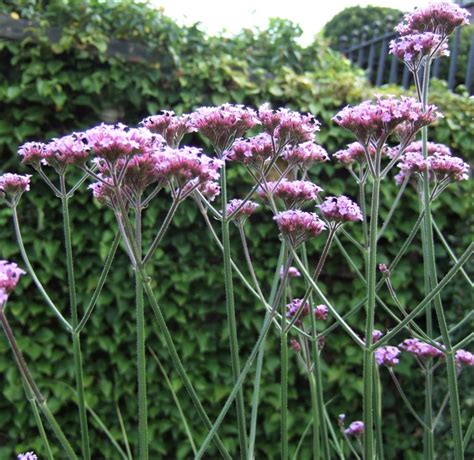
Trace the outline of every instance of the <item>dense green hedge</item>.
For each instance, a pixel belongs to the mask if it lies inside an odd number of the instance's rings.
[[[163,107],[187,112],[200,105],[229,101],[257,106],[264,101],[314,113],[324,123],[318,140],[332,152],[353,139],[330,121],[334,113],[345,104],[358,101],[372,94],[360,72],[350,67],[349,62],[317,41],[305,49],[296,43],[299,30],[288,22],[274,19],[266,30],[245,30],[232,39],[206,37],[197,27],[180,28],[160,12],[129,1],[51,2],[45,10],[36,1],[2,2],[2,10],[39,21],[42,27],[62,26],[62,40],[51,45],[39,27],[34,37],[20,42],[0,40],[0,171],[19,168],[15,148],[26,140],[41,139],[117,119],[132,124]],[[226,352],[228,344],[224,326],[225,313],[219,252],[212,246],[196,207],[190,201],[179,211],[154,265],[155,286],[181,354],[212,419],[230,390],[231,374]],[[120,253],[95,313],[83,334],[87,400],[120,440],[115,401],[119,405],[134,444],[136,425],[133,292],[132,279],[125,257]],[[9,314],[21,345],[39,383],[66,431],[73,434],[78,424],[70,389],[74,377],[69,340],[43,303],[26,276],[9,304]],[[25,231],[25,242],[36,270],[60,306],[65,296],[65,273],[59,207],[40,181],[36,180],[21,205],[21,218]],[[72,203],[74,246],[79,253],[77,267],[80,306],[90,295],[115,230],[111,211],[94,206],[89,193],[83,190]],[[12,458],[15,451],[42,449],[6,341],[0,339],[0,459]],[[344,411],[350,419],[360,417],[362,384],[361,353],[344,334],[337,332],[329,337],[324,351],[326,392],[331,418]],[[149,360],[151,458],[190,458],[190,449],[171,398],[158,368]],[[257,458],[276,458],[279,433],[279,361],[275,335],[268,340],[263,382]],[[448,116],[432,131],[434,139],[449,143],[458,155],[473,157],[469,136],[473,131],[474,102],[463,95],[450,94],[440,85],[432,96]],[[411,417],[400,407],[388,380],[385,394],[387,457],[419,458],[420,435]],[[448,239],[462,248],[468,232],[467,185],[453,186],[438,205],[437,222],[445,229]],[[249,229],[251,251],[259,268],[257,273],[266,287],[277,256],[275,252],[276,230],[269,216],[260,212]],[[330,296],[344,313],[362,293],[362,287],[348,268],[340,264],[340,255],[334,250],[322,279]],[[309,389],[294,360],[290,380],[290,441],[294,446],[308,419]],[[248,355],[264,313],[237,281],[239,335],[243,357]],[[382,245],[382,259],[394,256],[417,213],[411,191],[400,207]],[[395,275],[394,283],[401,289],[400,297],[408,305],[421,297],[422,271],[415,268],[421,257],[415,249],[406,257]],[[198,440],[204,434],[157,333],[152,315],[148,314],[148,343],[155,349],[170,375]],[[107,44],[110,38],[137,40],[159,54],[159,60],[142,64],[106,56]],[[326,165],[315,169],[312,176],[329,193],[355,193],[345,169]],[[9,210],[0,210],[0,257],[20,260],[12,235]],[[468,307],[461,278],[450,289],[449,319],[460,319]],[[416,394],[421,377],[407,358],[399,368],[408,392]],[[94,458],[114,458],[114,451],[98,428],[92,435]],[[147,211],[146,222],[151,234],[168,204],[165,197]],[[237,441],[233,412],[229,414],[221,434],[231,450]],[[383,219],[397,190],[393,184],[384,189]],[[443,272],[450,265],[443,249],[437,246]],[[381,313],[378,324],[382,330],[392,325]],[[362,332],[361,318],[355,318],[353,327]],[[442,377],[435,395],[444,396]],[[243,178],[239,170],[230,170],[236,181]],[[242,195],[246,187],[238,185],[234,193]],[[250,402],[251,382],[244,389]],[[308,458],[309,441],[301,458]],[[382,90],[396,93],[398,87]],[[241,255],[236,245],[235,258]]]

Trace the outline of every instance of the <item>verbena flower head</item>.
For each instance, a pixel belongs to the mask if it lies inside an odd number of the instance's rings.
[[[30,190],[30,175],[21,175],[10,173],[6,173],[0,176],[0,199],[4,199],[8,206],[13,206],[17,204],[23,193]]]
[[[427,343],[423,342],[415,338],[405,340],[398,346],[403,350],[412,354],[420,358],[436,358],[444,356],[444,352],[438,349]]]
[[[287,276],[288,278],[292,278],[301,277],[301,273],[299,271],[296,267],[290,266],[288,269]],[[284,266],[281,266],[280,271],[280,278],[283,278],[284,274]]]
[[[309,181],[299,181],[301,180],[290,181],[285,178],[278,182],[267,182],[265,191],[261,186],[256,192],[264,199],[266,196],[266,192],[268,192],[277,198],[282,200],[287,208],[293,208],[302,206],[305,203],[316,199],[322,189],[315,184]]]
[[[217,107],[202,107],[198,109],[190,115],[190,122],[192,127],[212,142],[217,154],[220,155],[231,146],[235,139],[243,136],[248,130],[257,125],[259,121],[254,110],[240,105],[224,104]]]
[[[412,72],[416,72],[424,63],[427,58],[440,57],[449,55],[448,46],[443,40],[440,35],[428,32],[406,35],[396,40],[390,41],[390,53],[405,63]]]
[[[339,125],[353,132],[359,142],[366,146],[371,145],[378,148],[382,148],[389,135],[393,133],[397,127],[403,126],[403,141],[407,144],[421,128],[435,122],[440,115],[435,105],[429,105],[424,111],[421,103],[413,98],[407,97],[396,98],[392,96],[382,97],[378,96],[375,101],[365,101],[358,105],[353,107],[348,106],[341,110],[333,119]]]
[[[281,108],[275,111],[270,108],[269,104],[263,104],[258,111],[258,118],[265,132],[272,136],[276,139],[279,148],[282,148],[288,144],[294,145],[303,143],[314,140],[315,132],[319,130],[320,123],[310,114],[302,114],[285,108]]]
[[[231,161],[238,161],[257,170],[261,170],[267,161],[271,159],[274,155],[274,150],[270,135],[266,133],[262,133],[247,139],[237,139],[229,150],[225,152],[225,158]]]
[[[46,144],[38,142],[27,142],[19,147],[18,153],[22,158],[22,163],[31,165],[36,167],[43,163],[44,163],[44,156],[46,152]]]
[[[376,349],[375,354],[375,359],[378,365],[384,365],[390,367],[396,366],[399,362],[398,356],[399,356],[401,352],[397,347],[391,346],[386,346]]]
[[[165,151],[154,154],[156,158],[156,167],[155,169],[157,176],[163,179],[169,183],[171,187],[177,186],[183,198],[196,189],[209,191],[210,186],[216,192],[216,187],[209,185],[220,178],[219,171],[223,163],[221,160],[211,158],[202,153],[202,149],[191,147],[184,147],[179,149],[166,149]]]
[[[372,342],[374,343],[381,339],[383,335],[383,332],[379,330],[375,329],[374,329],[372,333]]]
[[[302,348],[301,345],[299,341],[295,339],[291,339],[290,343],[290,347],[296,352],[300,352]]]
[[[7,260],[0,260],[0,307],[3,307],[7,300],[9,295],[14,289],[18,283],[21,276],[26,273],[18,267],[16,263],[5,261]]]
[[[292,318],[298,314],[299,311],[300,313],[300,318],[302,318],[309,315],[310,309],[310,305],[308,301],[307,301],[303,304],[301,299],[294,299],[293,301],[286,305],[286,309],[287,311],[286,315],[288,318]]]
[[[397,183],[401,183],[406,177],[416,173],[420,174],[428,170],[430,179],[436,179],[438,182],[442,180],[457,181],[462,181],[469,178],[469,165],[460,158],[444,153],[439,152],[432,150],[431,154],[425,159],[420,151],[414,149],[405,153],[400,157],[400,161],[397,166],[402,170],[395,178]]]
[[[379,264],[378,267],[379,271],[381,272],[384,277],[390,277],[390,271],[387,265],[385,264]]]
[[[447,146],[443,144],[432,142],[427,142],[427,152],[428,156],[432,155],[435,153],[451,156],[452,154],[451,149]],[[422,149],[423,145],[422,141],[414,141],[407,145],[403,150],[402,154],[411,152],[418,153],[422,154]],[[399,155],[400,151],[398,147],[387,149],[387,156],[392,159]]]
[[[294,247],[298,246],[310,237],[318,236],[326,227],[323,221],[321,221],[315,213],[304,212],[299,210],[289,210],[277,214],[274,218],[278,226],[280,231],[283,235],[287,236]]]
[[[348,144],[346,149],[342,149],[338,151],[334,154],[334,158],[338,161],[344,165],[348,166],[352,164],[357,161],[363,163],[366,159],[365,149],[363,145],[359,142],[354,142],[349,144]],[[374,156],[376,151],[373,146],[369,146],[368,149],[370,155]]]
[[[141,194],[147,187],[160,181],[160,176],[156,173],[157,165],[157,159],[155,155],[150,153],[146,153],[139,155],[135,155],[127,162],[123,159],[121,159],[117,162],[118,166],[118,170],[122,170],[124,166],[126,169],[123,180],[124,185],[137,194]]]
[[[350,424],[348,428],[344,430],[344,433],[348,436],[357,436],[355,437],[361,436],[364,432],[364,423],[361,421],[355,421]]]
[[[150,116],[141,121],[140,124],[150,131],[163,137],[168,145],[173,148],[178,148],[181,141],[185,134],[196,130],[191,121],[191,116],[187,114],[176,116],[174,112],[163,110],[161,114]]]
[[[54,138],[47,144],[43,158],[46,163],[58,170],[63,170],[68,165],[79,165],[83,164],[88,160],[90,153],[90,148],[86,143],[83,134],[79,133],[76,133],[64,136],[60,138]]]
[[[412,12],[405,15],[403,22],[398,25],[395,29],[399,34],[404,35],[417,33],[430,32],[438,34],[444,38],[452,33],[456,27],[469,24],[468,18],[470,14],[468,11],[449,1],[434,2],[425,7],[416,9]]]
[[[92,191],[93,197],[101,204],[106,205],[114,209],[118,206],[117,194],[121,194],[122,197],[125,203],[129,200],[130,196],[127,192],[123,186],[119,191],[114,186],[112,178],[99,173],[98,176],[100,179],[100,181],[94,182],[87,187]]]
[[[244,223],[248,217],[252,215],[256,210],[259,206],[258,204],[252,201],[248,200],[242,205],[245,200],[237,199],[233,199],[227,204],[226,211],[228,217],[233,215],[232,219],[236,220],[239,223]],[[238,208],[238,210],[234,215],[234,213]]]
[[[342,222],[362,221],[363,219],[362,213],[358,205],[344,195],[338,197],[332,196],[326,198],[322,204],[318,206],[323,216],[329,221]]]
[[[297,166],[303,169],[307,169],[315,163],[324,162],[330,160],[326,150],[319,145],[311,141],[309,141],[293,146],[287,146],[284,150],[282,156],[284,160],[288,162],[288,165]]]
[[[455,359],[456,363],[460,366],[464,365],[465,366],[474,366],[474,354],[468,351],[461,349],[456,351],[455,355]]]
[[[22,454],[18,454],[17,459],[18,460],[38,460],[38,458],[36,454],[34,452],[30,451]]]
[[[122,124],[112,125],[102,124],[84,132],[84,137],[93,154],[110,162],[114,162],[121,158],[127,157],[136,154],[152,153],[156,147],[157,137],[148,130],[144,128],[128,128]]]
[[[326,320],[327,318],[328,312],[328,308],[326,305],[322,304],[314,307],[313,312],[315,316],[316,319],[321,320]]]

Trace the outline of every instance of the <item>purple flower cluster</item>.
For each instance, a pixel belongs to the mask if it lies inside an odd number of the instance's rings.
[[[444,356],[444,352],[427,343],[423,342],[415,338],[405,340],[398,346],[403,350],[412,354],[420,358],[438,358]]]
[[[383,335],[383,332],[379,330],[375,329],[374,329],[372,333],[372,342],[374,343],[381,339]]]
[[[84,132],[84,137],[88,146],[97,157],[102,158],[112,163],[116,161],[120,158],[128,157],[135,154],[153,153],[157,146],[162,144],[162,138],[151,133],[148,129],[142,128],[129,128],[122,124],[112,125],[102,124]]]
[[[30,164],[34,166],[37,166],[44,162],[44,157],[46,153],[46,144],[39,142],[28,142],[19,147],[18,153],[22,158],[22,164]]]
[[[470,14],[468,11],[449,1],[434,2],[425,7],[416,9],[412,12],[405,15],[403,22],[398,25],[395,30],[401,35],[416,34],[427,32],[439,34],[443,39],[452,33],[456,27],[469,24],[468,18]]]
[[[316,319],[321,320],[326,320],[327,318],[328,312],[328,308],[326,305],[322,304],[315,307],[314,306],[313,312],[315,316]]]
[[[30,451],[22,454],[18,454],[17,459],[18,460],[38,460],[38,458],[36,454],[34,452]]]
[[[304,212],[299,210],[289,210],[277,214],[274,218],[278,226],[280,231],[283,235],[287,236],[294,247],[298,246],[310,237],[318,236],[326,227],[323,221],[321,221],[315,213]]]
[[[4,260],[0,260],[0,306],[3,306],[6,302],[10,293],[13,291],[19,281],[21,275],[26,273],[18,267],[15,263]]]
[[[261,187],[256,191],[260,197],[265,198],[267,192],[271,194],[275,197],[282,200],[285,204],[287,208],[292,208],[299,207],[308,201],[315,200],[319,193],[323,190],[315,184],[309,181],[303,181],[299,180],[291,181],[283,179],[278,182],[267,182],[265,189]]]
[[[355,421],[350,424],[348,428],[344,430],[344,433],[348,436],[361,436],[364,432],[364,423],[361,421]]]
[[[389,367],[393,367],[397,365],[399,361],[398,357],[401,352],[397,347],[391,346],[385,346],[378,348],[375,352],[375,359],[378,365],[384,365]]]
[[[88,160],[90,153],[90,148],[87,144],[83,134],[81,133],[72,133],[74,134],[64,136],[60,138],[53,138],[46,146],[43,156],[43,162],[59,170],[63,169],[68,165],[82,165]]]
[[[305,302],[303,306],[302,301],[302,299],[293,299],[290,303],[286,305],[286,309],[287,311],[286,315],[288,318],[292,318],[298,314],[299,311],[300,313],[300,318],[304,317],[309,315],[310,309],[310,305],[308,301]]]
[[[407,176],[416,173],[421,173],[428,171],[431,179],[441,180],[460,181],[467,180],[469,176],[469,165],[460,158],[445,153],[434,151],[425,159],[421,152],[413,149],[403,154],[398,165],[400,172],[395,178],[396,182],[400,184],[404,181]]]
[[[25,192],[30,190],[30,181],[31,175],[21,175],[10,173],[6,173],[0,176],[0,193],[7,195],[13,195]]]
[[[282,156],[284,160],[288,162],[289,165],[296,166],[306,169],[315,163],[328,161],[329,157],[325,149],[316,143],[309,141],[293,146],[287,146],[284,150]]]
[[[468,351],[460,349],[456,351],[455,356],[455,360],[456,362],[459,366],[463,365],[468,366],[474,366],[474,354]]]
[[[190,115],[190,121],[192,128],[199,132],[211,142],[219,155],[230,147],[236,138],[242,137],[248,130],[257,125],[259,121],[254,110],[245,107],[241,105],[224,104],[217,107],[202,107],[198,109]]]
[[[282,148],[288,144],[295,145],[315,140],[314,139],[315,132],[319,130],[320,123],[310,114],[305,115],[285,108],[281,108],[276,111],[272,110],[268,104],[263,104],[258,111],[258,118],[265,132],[275,138],[278,142],[279,147]]]
[[[288,269],[287,277],[290,278],[292,278],[301,277],[301,273],[299,271],[296,267],[290,266]],[[280,278],[283,278],[284,273],[284,269],[283,265],[280,269]]]
[[[258,204],[252,201],[247,200],[242,206],[243,200],[239,199],[232,199],[227,205],[226,210],[227,216],[233,215],[233,218],[241,221],[244,220],[254,213],[259,206]],[[234,213],[238,208],[238,210],[234,215]]]
[[[332,119],[338,124],[354,133],[358,141],[364,145],[371,145],[378,148],[382,148],[388,137],[398,127],[403,126],[403,138],[406,143],[423,127],[433,123],[440,115],[435,105],[429,105],[424,111],[421,103],[412,98],[406,97],[397,98],[389,96],[384,98],[379,97],[374,101],[365,101],[354,107],[346,106]]]
[[[274,151],[271,136],[266,133],[262,133],[247,139],[239,139],[235,141],[230,149],[225,154],[226,159],[243,163],[244,165],[253,167],[254,169],[261,170],[267,161],[273,157]]]
[[[348,166],[352,164],[356,161],[360,162],[364,162],[366,158],[365,147],[359,142],[354,142],[347,145],[347,149],[342,149],[333,154],[337,161],[338,161],[344,165]],[[375,148],[372,146],[368,146],[368,151],[371,156],[375,155]]]
[[[338,197],[332,196],[326,198],[322,204],[318,206],[320,209],[323,216],[329,221],[342,222],[362,221],[363,219],[362,213],[358,205],[345,196],[340,196]]]
[[[153,133],[161,136],[171,148],[178,148],[181,141],[185,134],[195,131],[196,129],[191,122],[191,116],[187,114],[176,116],[174,112],[164,110],[159,114],[148,117],[142,120],[140,124]]]
[[[390,53],[405,62],[405,63],[412,72],[416,72],[423,63],[425,58],[430,58],[450,55],[449,54],[448,45],[442,41],[442,37],[440,35],[429,32],[423,32],[425,33],[405,35],[396,40],[392,40],[390,43]]]

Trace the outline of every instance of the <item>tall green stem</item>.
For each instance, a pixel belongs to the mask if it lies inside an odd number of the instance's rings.
[[[50,411],[45,399],[41,393],[34,380],[14,336],[13,332],[5,315],[4,311],[0,309],[0,322],[5,333],[8,342],[12,350],[19,371],[25,383],[25,385],[34,398],[39,407],[62,446],[67,454],[67,458],[71,460],[78,460],[78,458],[74,452],[69,442],[61,429],[54,416]]]
[[[280,384],[281,402],[281,460],[288,460],[288,333],[286,331],[285,295],[282,303],[281,324],[280,345],[281,367],[281,380]]]
[[[226,217],[227,197],[226,168],[224,163],[221,172],[222,224],[222,236],[224,263],[224,274],[226,298],[227,322],[229,335],[233,382],[235,386],[240,374],[240,368],[239,351],[236,320],[235,313],[234,292],[233,285],[231,259],[231,252],[229,230],[229,222]],[[242,459],[247,459],[247,449],[246,430],[244,400],[242,387],[240,388],[236,400],[237,417],[240,449],[240,454]]]
[[[136,351],[137,357],[137,374],[138,396],[139,442],[139,456],[140,460],[148,460],[148,431],[147,408],[147,388],[146,375],[145,324],[144,295],[142,282],[137,268],[135,266],[135,284],[136,306],[136,323],[137,345]],[[138,252],[135,257],[138,264],[141,259],[142,255],[142,237],[141,233],[142,229],[141,215],[142,211],[139,204],[135,210],[135,241]]]
[[[374,435],[373,428],[374,424],[373,401],[373,371],[374,365],[373,352],[370,348],[372,345],[372,335],[374,327],[374,323],[376,299],[376,279],[377,245],[378,219],[380,191],[380,178],[376,175],[373,179],[369,235],[367,279],[367,302],[364,355],[363,366],[363,379],[364,383],[363,402],[364,412],[363,416],[365,429],[364,430],[364,446],[365,460],[372,460],[374,457]],[[376,163],[376,174],[378,174],[379,167]],[[379,151],[376,155],[380,155]]]
[[[463,442],[458,388],[457,383],[457,374],[455,360],[440,294],[438,293],[434,299],[434,304],[441,334],[446,350],[446,362],[452,424],[452,429],[454,449],[454,456],[455,460],[462,460],[464,456]],[[438,284],[435,255],[431,212],[429,174],[427,170],[423,174],[423,202],[425,214],[423,223],[424,227],[426,242],[426,250],[428,270],[431,290],[436,288]],[[423,77],[422,103],[425,110],[428,100],[430,68],[430,60],[425,65]],[[422,130],[422,145],[424,158],[427,158],[428,129],[425,126]]]
[[[265,352],[265,338],[258,353],[256,365],[252,403],[250,429],[248,455],[249,460],[253,460],[254,458],[255,441],[256,437],[257,421],[259,402],[259,397],[264,356]],[[274,301],[280,277],[280,269],[283,263],[285,250],[285,245],[283,241],[280,248],[280,252],[272,284],[269,301],[268,303],[272,305]],[[269,317],[270,313],[267,310],[265,317],[265,321]]]
[[[384,460],[383,436],[383,432],[382,397],[382,388],[380,379],[380,375],[378,366],[374,362],[374,401],[375,423],[376,436],[377,456],[377,460]]]
[[[65,177],[64,172],[60,177],[61,197],[63,217],[64,232],[68,281],[71,315],[71,327],[76,330],[78,323],[78,316],[73,257],[71,234],[69,211],[68,200],[69,200],[66,188]],[[79,419],[80,423],[82,454],[84,460],[90,460],[91,457],[85,399],[82,358],[80,338],[80,334],[76,332],[72,333],[74,362],[76,382],[76,389],[78,397]]]

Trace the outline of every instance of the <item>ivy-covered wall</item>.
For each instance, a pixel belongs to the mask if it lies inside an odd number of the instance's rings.
[[[266,30],[244,30],[234,38],[210,38],[197,27],[179,27],[159,11],[128,1],[65,1],[49,2],[0,0],[0,10],[14,18],[33,19],[32,35],[22,41],[0,40],[0,172],[11,170],[27,171],[17,163],[16,146],[28,140],[43,140],[104,121],[134,123],[162,108],[185,112],[202,105],[232,102],[257,106],[264,102],[314,113],[323,123],[318,139],[331,153],[353,139],[330,121],[336,111],[348,103],[354,103],[373,94],[360,71],[318,41],[303,49],[297,42],[299,29],[285,20],[272,20]],[[231,388],[231,372],[227,354],[223,284],[219,252],[213,245],[198,211],[191,201],[181,208],[154,262],[155,287],[183,360],[212,419],[217,413]],[[136,438],[134,323],[132,275],[124,255],[119,254],[94,314],[83,334],[87,401],[120,442],[121,436],[116,407],[120,407],[132,444]],[[9,315],[20,344],[51,407],[68,433],[77,432],[77,417],[72,395],[73,366],[69,340],[40,298],[27,275],[9,303]],[[31,192],[23,198],[20,214],[26,246],[38,274],[59,306],[65,299],[65,274],[59,206],[40,181],[34,179]],[[85,304],[92,291],[115,230],[112,212],[98,207],[86,190],[77,194],[72,206],[80,306]],[[0,335],[0,459],[11,459],[15,452],[34,449],[41,453],[41,444],[7,343]],[[329,335],[324,352],[325,393],[331,418],[344,411],[350,419],[360,417],[362,384],[361,353],[341,331]],[[157,366],[149,359],[151,458],[190,459],[191,452],[169,391]],[[458,155],[472,159],[474,102],[465,95],[451,94],[439,83],[431,96],[447,116],[432,131],[432,139],[449,144]],[[279,364],[277,339],[273,334],[267,343],[257,444],[257,458],[276,458],[279,434]],[[386,379],[384,397],[386,436],[392,438],[386,458],[419,458],[420,433],[412,419],[396,402],[390,382]],[[435,219],[452,245],[461,251],[469,237],[468,184],[452,186],[436,206]],[[260,212],[249,226],[250,248],[264,287],[276,262],[275,243],[278,234],[270,216]],[[341,255],[334,249],[321,280],[340,311],[346,313],[363,292],[352,271],[340,263]],[[294,359],[290,381],[290,443],[295,445],[309,418],[309,388]],[[256,339],[264,311],[236,281],[239,336],[244,360]],[[196,438],[202,440],[203,430],[171,364],[152,317],[148,311],[148,342],[161,360],[179,396]],[[408,193],[382,243],[382,258],[391,259],[410,230],[417,211],[412,191]],[[407,306],[421,298],[422,270],[416,268],[421,255],[414,247],[398,268],[393,280]],[[348,173],[333,163],[315,168],[311,176],[329,193],[355,193]],[[110,39],[137,41],[158,56],[145,64],[106,54]],[[9,210],[0,209],[0,257],[21,261],[14,240]],[[452,322],[460,319],[470,307],[461,277],[444,295],[450,299],[448,317]],[[94,458],[117,458],[103,432],[92,423]],[[408,393],[415,394],[422,377],[407,358],[399,368]],[[145,225],[151,234],[169,204],[163,197],[146,212]],[[231,410],[221,432],[230,449],[236,445],[235,415]],[[391,182],[383,191],[383,219],[398,189]],[[239,169],[232,170],[236,198],[244,193],[247,186]],[[59,41],[51,43],[43,30],[54,26],[62,30]],[[444,271],[451,263],[440,245],[436,249]],[[378,327],[383,330],[393,324],[380,312]],[[440,399],[444,396],[442,373],[435,390]],[[245,386],[246,399],[251,401],[251,378]],[[362,332],[361,317],[353,317],[354,327]],[[300,458],[309,458],[309,438]],[[398,88],[377,89],[381,92],[401,92]],[[463,396],[467,394],[467,380],[462,380]],[[239,247],[234,245],[235,259],[240,259]],[[312,249],[317,256],[318,240]]]

